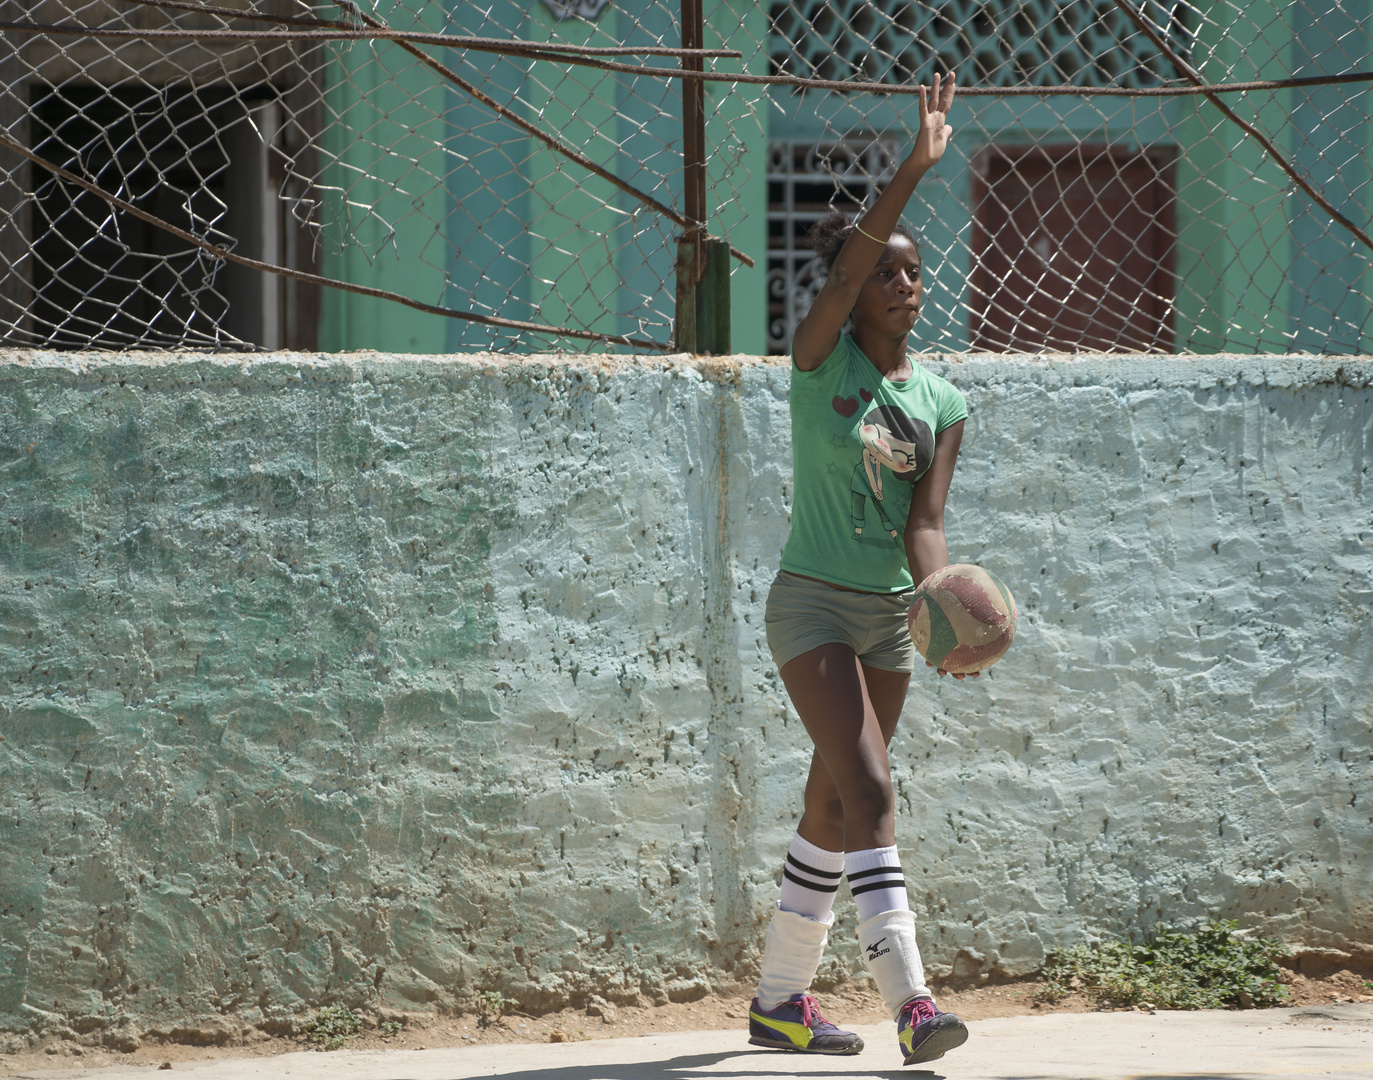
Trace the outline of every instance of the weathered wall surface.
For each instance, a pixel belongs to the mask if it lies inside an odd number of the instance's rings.
[[[0,1029],[180,1024],[217,1016],[266,1025],[325,1002],[426,1009],[500,990],[532,1010],[594,993],[610,999],[688,997],[752,978],[809,748],[763,645],[762,605],[786,531],[790,472],[786,369],[773,363],[278,355],[261,360],[16,354],[0,370]],[[901,848],[933,971],[959,977],[1032,972],[1056,944],[1210,916],[1229,917],[1298,945],[1373,956],[1373,487],[1373,362],[1274,358],[937,362],[972,405],[948,523],[953,558],[989,565],[1016,591],[1023,615],[1014,651],[984,679],[959,683],[918,672],[894,749]],[[846,893],[823,980],[859,971]]]

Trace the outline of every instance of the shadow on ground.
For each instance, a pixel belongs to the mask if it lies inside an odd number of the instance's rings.
[[[484,1075],[491,1080],[772,1080],[794,1080],[798,1077],[835,1075],[824,1070],[810,1071],[787,1067],[791,1063],[801,1064],[804,1059],[789,1054],[750,1051],[678,1056],[658,1061],[633,1062],[610,1064],[524,1067],[508,1071],[500,1070]],[[852,1070],[841,1070],[841,1074],[860,1074],[873,1080],[947,1080],[945,1074],[926,1069],[865,1069],[855,1063]],[[1181,1078],[1177,1080],[1229,1080],[1223,1077],[1198,1077]],[[738,1062],[738,1068],[719,1068],[727,1062]],[[840,1060],[832,1057],[823,1060],[829,1062]]]

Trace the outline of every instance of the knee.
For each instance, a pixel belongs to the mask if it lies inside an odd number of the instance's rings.
[[[842,807],[845,820],[853,825],[871,825],[890,820],[894,817],[894,795],[890,779],[886,777],[873,777],[860,784],[855,784],[844,796]]]
[[[809,787],[806,792],[805,803],[805,812],[807,816],[832,828],[842,830],[845,819],[844,803],[836,789],[831,785],[825,785],[824,790],[817,790],[815,786]]]
[[[892,819],[894,815],[894,795],[889,776],[878,775],[864,778],[852,784],[842,793],[831,784],[812,784],[808,786],[805,799],[805,814],[812,822],[840,830],[848,826],[871,827]]]

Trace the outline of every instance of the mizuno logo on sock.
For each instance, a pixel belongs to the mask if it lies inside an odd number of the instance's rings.
[[[877,958],[890,952],[890,948],[880,948],[885,940],[885,937],[869,944],[866,948],[869,962],[877,959]]]

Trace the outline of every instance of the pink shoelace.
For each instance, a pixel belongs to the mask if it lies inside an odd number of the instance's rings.
[[[909,1021],[911,1027],[934,1018],[939,1014],[932,1001],[926,998],[916,998],[906,1004],[902,1011],[910,1014]]]
[[[801,1008],[803,1025],[808,1028],[812,1028],[816,1023],[823,1024],[829,1023],[820,1013],[816,1001],[811,995],[803,995],[799,1003]]]

